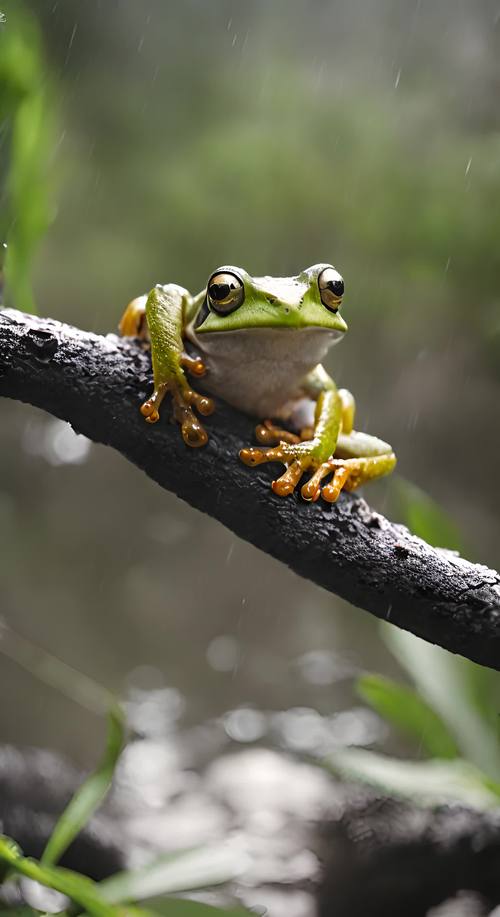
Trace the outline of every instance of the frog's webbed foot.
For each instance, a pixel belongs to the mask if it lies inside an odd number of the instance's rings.
[[[251,447],[240,450],[240,457],[245,464],[251,467],[269,462],[283,462],[288,468],[277,480],[272,482],[272,490],[280,496],[286,496],[294,492],[305,471],[312,471],[311,478],[301,486],[301,495],[304,500],[315,502],[321,497],[329,503],[336,502],[342,490],[352,491],[368,480],[387,474],[393,469],[396,462],[394,453],[390,450],[381,454],[359,457],[350,457],[342,458],[333,456],[325,461],[320,460],[313,441],[303,441],[293,445],[283,441],[275,448],[265,448]],[[323,481],[330,476],[331,480],[323,486]]]
[[[140,411],[148,423],[156,423],[160,417],[159,408],[167,392],[172,394],[174,419],[179,423],[184,442],[191,447],[199,447],[205,445],[208,439],[206,431],[192,410],[193,405],[202,416],[209,416],[214,411],[214,403],[212,399],[199,394],[190,388],[183,374],[159,384],[155,388],[152,395],[141,406]],[[182,365],[186,366],[198,376],[203,375],[204,367],[201,360],[184,355],[181,361]]]
[[[345,458],[338,458],[332,457],[318,467],[309,480],[301,489],[302,498],[308,501],[315,501],[319,498],[320,494],[325,501],[332,503],[336,502],[342,490],[351,492],[369,480],[388,474],[392,471],[396,463],[395,454],[391,451],[384,454],[363,457]],[[331,480],[322,487],[322,481],[331,474]]]
[[[242,449],[239,454],[241,459],[246,465],[251,467],[270,462],[281,462],[287,466],[285,473],[272,483],[272,488],[275,493],[281,496],[286,496],[293,493],[303,474],[308,469],[316,467],[318,463],[313,454],[312,450],[304,449],[307,444],[300,442],[298,437],[294,437],[296,442],[292,443],[282,440],[277,447],[264,448],[250,447]]]
[[[278,427],[271,420],[267,419],[257,426],[255,430],[256,439],[263,445],[268,447],[275,444],[276,448],[267,448],[249,447],[240,451],[240,457],[246,465],[253,466],[267,462],[280,461],[287,465],[287,471],[277,480],[272,483],[272,490],[281,496],[285,496],[293,492],[303,473],[314,461],[311,451],[299,445],[305,441],[311,439],[313,432],[310,428],[305,428],[299,435]],[[298,450],[294,449],[297,445]]]
[[[314,438],[314,430],[309,427],[302,429],[299,435],[279,427],[272,421],[268,419],[257,426],[255,430],[256,440],[266,448],[250,447],[242,449],[239,454],[241,459],[246,465],[251,467],[268,462],[282,462],[286,467],[286,471],[276,480],[272,482],[272,488],[275,493],[281,496],[286,496],[293,493],[305,471],[310,470],[315,471],[324,457],[324,453],[318,440]]]
[[[389,473],[396,465],[396,458],[389,444],[375,437],[353,430],[355,404],[352,395],[346,390],[337,391],[320,366],[310,381],[312,392],[317,396],[313,429],[302,430],[300,436],[280,429],[268,420],[256,428],[256,438],[263,446],[243,448],[240,452],[240,458],[248,467],[270,462],[282,462],[287,470],[276,480],[272,482],[272,491],[281,496],[292,494],[306,471],[311,477],[300,487],[303,500],[315,502],[322,496],[325,501],[332,503],[337,500],[342,490],[352,491],[365,482]],[[318,376],[321,389],[317,391]]]
[[[301,489],[301,496],[307,501],[316,501],[320,495],[329,503],[336,502],[342,490],[354,490],[361,482],[356,480],[358,468],[357,463],[364,460],[356,459],[340,460],[332,457],[317,468],[311,477]],[[328,475],[332,475],[331,481],[322,487],[322,482]]]

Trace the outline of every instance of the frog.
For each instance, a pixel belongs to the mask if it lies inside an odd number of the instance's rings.
[[[238,456],[249,468],[272,462],[284,465],[281,475],[272,481],[272,492],[281,497],[291,496],[299,486],[303,501],[335,503],[343,491],[352,491],[366,482],[390,473],[397,462],[393,449],[386,441],[354,429],[356,404],[353,395],[346,388],[338,388],[322,363],[330,347],[342,338],[348,329],[341,308],[344,297],[344,279],[332,264],[318,263],[291,277],[255,276],[235,265],[223,265],[212,271],[204,288],[195,295],[176,283],[157,284],[149,294],[136,297],[126,307],[119,325],[121,335],[138,338],[152,349],[153,392],[139,408],[146,422],[153,425],[159,421],[161,405],[167,393],[171,399],[174,419],[188,448],[205,447],[209,436],[201,419],[213,413],[217,397],[260,421],[255,430],[256,444],[243,447]],[[194,389],[188,377],[203,378],[203,394]]]

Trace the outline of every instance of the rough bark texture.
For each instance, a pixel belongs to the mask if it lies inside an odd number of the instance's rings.
[[[0,395],[30,403],[66,421],[91,440],[114,447],[159,484],[226,525],[237,534],[288,565],[292,570],[381,618],[484,665],[500,669],[500,574],[481,565],[473,564],[448,551],[436,549],[372,511],[362,498],[344,494],[336,505],[304,503],[298,496],[279,498],[269,491],[275,465],[248,469],[238,460],[238,449],[253,442],[254,421],[221,403],[207,423],[209,442],[205,448],[190,451],[183,443],[176,427],[164,420],[153,427],[145,423],[137,407],[151,390],[151,357],[137,342],[112,335],[100,336],[48,319],[40,319],[11,310],[0,312]]]

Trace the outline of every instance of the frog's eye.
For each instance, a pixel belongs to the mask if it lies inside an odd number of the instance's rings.
[[[221,272],[215,274],[210,278],[207,290],[210,307],[217,313],[224,315],[228,314],[236,309],[243,303],[245,292],[242,280],[235,274],[228,272]]]
[[[320,274],[318,278],[318,284],[321,300],[324,306],[334,312],[337,312],[341,303],[344,292],[344,282],[340,274],[333,267],[326,267]]]

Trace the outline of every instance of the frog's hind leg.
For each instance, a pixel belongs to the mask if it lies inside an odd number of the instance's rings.
[[[123,314],[118,327],[121,335],[141,338],[143,340],[149,340],[149,332],[146,317],[146,308],[147,296],[143,295],[133,299],[127,306]]]
[[[339,389],[338,393],[341,401],[342,433],[349,434],[353,431],[356,406],[354,397],[350,391],[346,389]]]
[[[390,445],[373,436],[357,432],[353,430],[356,407],[354,396],[346,389],[340,389],[338,394],[341,402],[341,431],[338,438],[334,455],[321,465],[302,489],[304,499],[317,500],[320,494],[321,482],[333,472],[332,480],[322,488],[321,495],[327,502],[335,502],[343,489],[351,492],[366,482],[388,474],[395,468],[396,458]]]
[[[340,433],[334,456],[321,466],[305,486],[313,494],[309,499],[314,499],[318,490],[321,482],[329,473],[333,472],[333,479],[324,486],[321,492],[322,497],[328,502],[335,502],[342,490],[353,491],[366,482],[391,473],[396,464],[396,457],[390,445],[375,437],[355,431],[348,433]]]

